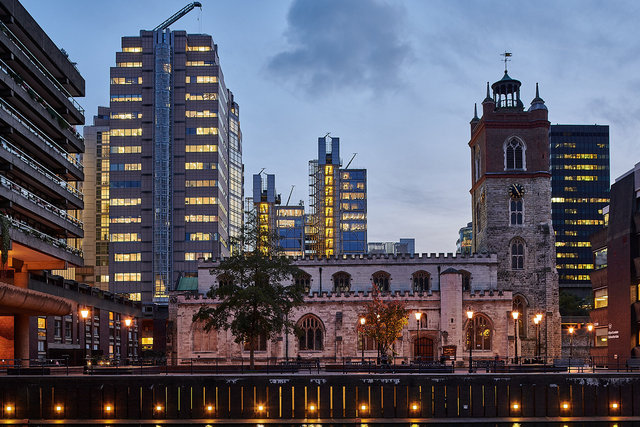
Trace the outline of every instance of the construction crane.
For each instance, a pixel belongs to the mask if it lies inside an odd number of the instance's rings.
[[[197,7],[202,9],[202,4],[199,2],[194,2],[186,6],[166,20],[161,24],[154,28],[153,31],[160,31],[164,30],[181,18],[192,10]]]
[[[354,159],[356,157],[357,153],[353,153],[353,155],[350,161],[349,161],[344,169],[348,169],[350,165]]]
[[[295,185],[292,185],[291,188],[290,193],[287,200],[286,206],[289,206],[289,204],[293,191],[295,187]]]

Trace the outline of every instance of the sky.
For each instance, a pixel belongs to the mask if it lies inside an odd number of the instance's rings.
[[[328,133],[341,139],[341,156],[345,164],[357,153],[350,167],[368,169],[368,241],[373,242],[415,237],[417,253],[454,252],[459,229],[471,220],[469,126],[474,104],[483,102],[487,83],[501,79],[504,68],[500,52],[513,52],[512,61],[508,64],[510,76],[522,81],[521,98],[527,107],[535,95],[536,81],[548,108],[550,123],[610,125],[611,182],[640,162],[640,73],[640,39],[637,35],[640,2],[624,1],[607,2],[583,0],[520,2],[509,1],[391,0],[203,0],[202,10],[196,9],[172,25],[171,29],[212,35],[218,49],[225,82],[239,104],[245,169],[245,196],[251,193],[251,176],[263,169],[276,175],[276,187],[285,202],[293,185],[292,203],[303,200],[308,207],[308,161],[317,157],[317,138]],[[122,36],[138,35],[140,29],[152,29],[184,6],[189,1],[111,0],[107,2],[71,0],[20,0],[58,47],[65,49],[86,80],[86,97],[78,100],[86,111],[86,122],[90,125],[99,105],[109,105],[109,67],[113,66]]]

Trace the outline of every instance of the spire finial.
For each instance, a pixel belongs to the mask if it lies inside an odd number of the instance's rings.
[[[477,113],[477,103],[474,103],[474,116],[473,118],[474,120],[479,119]]]
[[[512,55],[512,53],[506,51],[503,53],[499,55],[504,57],[503,61],[505,65],[505,74],[507,74],[507,64],[510,59],[509,59]]]
[[[537,83],[536,81],[536,98],[540,98],[539,93],[538,81]]]

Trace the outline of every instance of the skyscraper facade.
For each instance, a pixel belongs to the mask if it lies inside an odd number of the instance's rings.
[[[602,210],[609,202],[610,173],[609,162],[609,127],[600,125],[552,125],[550,131],[550,145],[552,180],[552,210],[553,226],[556,236],[556,254],[560,288],[583,298],[589,296],[591,292],[590,272],[594,269],[589,237],[603,226]]]
[[[129,294],[132,298],[163,303],[167,300],[168,291],[182,277],[195,276],[197,259],[225,256],[230,254],[230,237],[238,233],[242,225],[242,147],[238,105],[225,85],[216,46],[209,35],[167,30],[141,31],[138,37],[122,37],[122,50],[116,53],[116,66],[111,68],[110,112],[109,207],[110,242],[109,249],[109,287],[113,292]]]
[[[340,157],[340,139],[326,136],[318,138],[318,158],[309,162],[310,184],[310,212],[305,229],[306,245],[305,252],[310,255],[327,256],[345,254],[364,254],[367,250],[367,206],[366,169],[341,169],[342,163]]]

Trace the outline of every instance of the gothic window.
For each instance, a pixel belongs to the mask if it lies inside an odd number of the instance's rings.
[[[523,225],[523,200],[510,200],[510,225]]]
[[[476,213],[475,211],[476,217],[476,231],[477,231],[481,230],[482,226],[481,219],[481,205],[482,204],[478,203],[476,205]]]
[[[378,271],[372,275],[373,284],[377,286],[378,289],[382,292],[390,292],[390,274],[384,271]]]
[[[481,166],[480,150],[478,146],[474,147],[475,155],[474,163],[475,175],[475,181],[478,181],[480,177],[481,173]]]
[[[299,350],[323,350],[323,341],[324,333],[321,321],[315,315],[308,314],[301,318],[297,325],[301,332],[299,336]]]
[[[199,321],[193,323],[192,328],[192,350],[195,352],[213,352],[217,350],[217,331],[213,329],[205,332],[204,326],[204,322]]]
[[[351,276],[347,273],[342,271],[336,273],[332,276],[333,280],[334,288],[334,292],[349,292],[350,288]]]
[[[522,270],[524,267],[524,243],[521,239],[516,239],[511,242],[511,268],[514,270]]]
[[[462,290],[465,291],[470,291],[471,287],[471,273],[465,270],[459,270],[462,276]]]
[[[311,277],[308,273],[304,272],[301,272],[295,276],[294,277],[294,285],[303,287],[305,293],[309,293],[310,289],[310,285]]]
[[[415,292],[424,292],[430,290],[430,274],[425,271],[421,270],[412,274],[412,278],[413,290]]]
[[[267,335],[263,333],[253,339],[254,345],[254,351],[266,351],[267,349]],[[249,341],[245,341],[243,345],[244,352],[245,351],[250,351],[250,348]]]
[[[361,329],[360,322],[357,326],[358,336],[358,342],[357,349],[362,352],[363,341],[364,339],[364,350],[369,351],[373,350],[377,350],[378,346],[374,338],[363,334]]]
[[[518,295],[518,296],[514,297],[513,301],[512,310],[518,312],[519,314],[517,322],[518,322],[518,332],[520,337],[525,337],[526,330],[525,329],[526,313],[525,309],[526,309],[527,304],[525,300],[522,296]]]
[[[475,314],[472,320],[467,320],[465,346],[468,351],[470,345],[475,350],[491,350],[492,329],[490,320],[484,314]]]
[[[525,151],[525,147],[523,143],[519,139],[513,138],[505,145],[505,169],[508,170],[512,169],[521,170],[525,169],[524,156]]]

